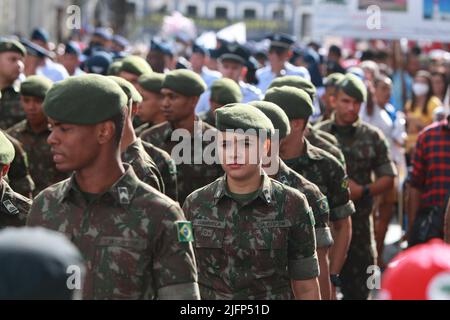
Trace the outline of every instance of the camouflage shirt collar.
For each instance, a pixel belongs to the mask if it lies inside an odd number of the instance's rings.
[[[125,163],[124,166],[126,171],[112,187],[101,195],[100,198],[107,196],[111,197],[117,203],[125,206],[129,205],[132,199],[133,199],[139,183],[139,181],[131,166]],[[72,174],[71,178],[68,180],[63,188],[62,193],[61,201],[69,200],[72,195],[81,193],[77,186],[75,179],[75,174]]]
[[[358,128],[360,128],[362,121],[359,116],[358,118],[355,122],[350,125],[344,126],[338,126],[336,122],[335,114],[333,114],[330,120],[331,120],[332,132],[335,133],[342,133],[346,134],[347,133],[353,135],[355,134]]]
[[[287,184],[287,178],[289,174],[289,168],[280,158],[279,160],[279,168],[277,173],[275,176],[275,180],[276,180],[284,184]]]
[[[14,199],[14,192],[12,189],[4,179],[0,183],[0,212],[6,213],[6,214],[10,215],[18,210],[11,201],[11,199]]]
[[[300,157],[301,160],[304,157],[314,160],[319,160],[323,159],[323,156],[319,153],[317,148],[310,144],[310,143],[305,137],[305,152],[304,156]]]
[[[201,120],[198,116],[195,116],[195,120],[193,121],[197,122],[197,124],[194,128],[194,134],[202,135],[206,130],[207,129],[206,124],[205,122]],[[173,127],[171,123],[167,122],[166,125],[165,129],[164,127],[164,133],[163,133],[165,141],[170,141],[172,134],[175,129]]]
[[[266,204],[271,204],[275,199],[272,193],[272,187],[271,180],[264,171],[262,171],[263,179],[261,186],[259,190],[258,198],[262,199]],[[226,179],[226,174],[221,178],[219,179],[214,194],[214,203],[215,205],[225,196],[232,198],[228,191]]]
[[[133,160],[137,158],[144,148],[142,142],[141,138],[137,138],[136,141],[129,145],[126,150],[122,153],[122,161],[128,163]]]

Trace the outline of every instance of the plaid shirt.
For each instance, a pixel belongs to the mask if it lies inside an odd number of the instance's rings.
[[[411,183],[413,187],[422,191],[420,208],[424,208],[432,206],[443,206],[446,196],[450,189],[450,129],[448,119],[441,122],[435,123],[425,128],[419,136],[413,161],[413,169]]]

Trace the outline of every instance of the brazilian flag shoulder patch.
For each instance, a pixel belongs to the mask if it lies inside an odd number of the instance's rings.
[[[193,236],[192,227],[192,223],[188,221],[179,221],[175,223],[177,227],[177,229],[178,241],[182,243],[187,243],[192,242],[194,241]]]
[[[328,201],[326,197],[322,197],[324,198],[318,200],[317,203],[317,205],[320,211],[320,214],[325,214],[329,212],[329,206]]]

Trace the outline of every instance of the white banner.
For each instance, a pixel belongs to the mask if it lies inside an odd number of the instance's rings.
[[[316,0],[316,4],[313,19],[313,37],[317,39],[327,36],[338,36],[362,39],[394,39],[407,38],[411,40],[421,40],[441,42],[450,42],[450,0]]]

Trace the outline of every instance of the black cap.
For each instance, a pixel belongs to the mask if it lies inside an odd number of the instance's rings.
[[[31,40],[37,40],[42,41],[46,44],[49,40],[49,36],[46,30],[45,30],[41,28],[37,28],[35,29],[34,29],[31,35]]]
[[[120,35],[114,35],[113,40],[112,38],[113,43],[114,43],[124,48],[127,48],[129,45],[129,41],[124,37]]]
[[[222,61],[228,60],[229,61],[234,61],[239,63],[243,65],[246,65],[250,57],[250,51],[241,45],[237,43],[230,43],[224,46],[223,46],[219,49],[220,51],[220,55],[219,59]]]
[[[52,56],[51,52],[40,46],[28,40],[22,38],[21,43],[25,46],[28,55],[44,58],[46,57],[51,58]]]
[[[79,46],[76,42],[72,41],[69,42],[65,44],[65,49],[64,54],[67,54],[79,56],[81,55],[81,50]]]
[[[159,41],[155,39],[152,39],[151,42],[150,50],[153,51],[158,51],[166,55],[173,57],[173,55],[174,55],[170,46],[166,43]]]
[[[192,52],[194,53],[198,53],[203,55],[205,56],[209,54],[209,50],[204,47],[200,45],[196,44],[194,44],[192,48]]]
[[[271,47],[286,49],[287,50],[291,48],[291,47],[295,42],[295,37],[292,36],[287,34],[281,33],[274,33],[270,35],[266,38],[271,41],[270,46]]]

